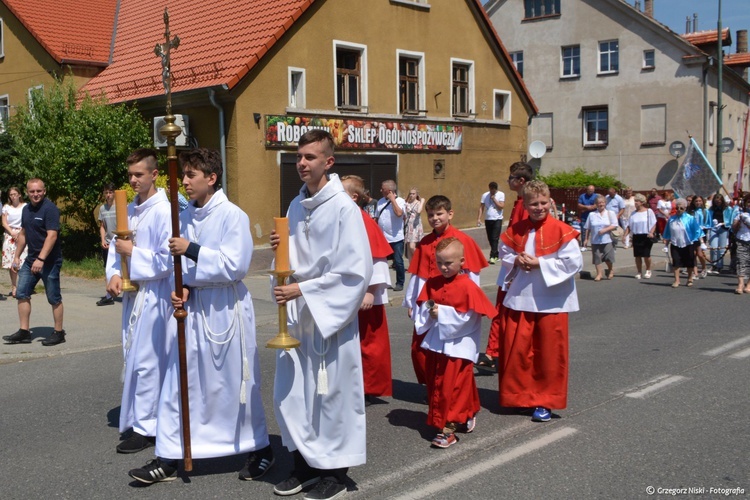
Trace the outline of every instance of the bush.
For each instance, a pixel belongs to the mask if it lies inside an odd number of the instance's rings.
[[[603,174],[599,171],[591,172],[586,172],[582,167],[578,167],[571,171],[562,171],[554,172],[546,176],[538,175],[538,179],[543,181],[551,188],[581,188],[589,185],[593,185],[598,189],[606,189],[613,187],[619,190],[623,187],[623,184],[613,176],[608,174]]]

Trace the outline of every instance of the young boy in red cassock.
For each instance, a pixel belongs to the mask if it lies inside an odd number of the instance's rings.
[[[392,377],[389,332],[384,303],[388,302],[387,288],[390,284],[390,274],[387,258],[393,251],[377,222],[362,209],[362,215],[373,259],[373,274],[358,314],[359,328],[363,370],[365,405],[371,404],[376,396],[392,396]],[[341,178],[344,188],[361,209],[366,204],[364,194],[364,181],[360,176],[348,175]]]
[[[463,245],[457,238],[444,238],[437,244],[435,261],[441,275],[428,278],[417,300],[418,307],[415,320],[416,333],[420,336],[421,346],[427,350],[426,363],[426,373],[429,409],[427,423],[441,430],[432,441],[432,447],[446,448],[457,442],[455,431],[472,432],[476,424],[476,415],[480,408],[478,392],[473,373],[473,363],[477,361],[481,331],[481,316],[495,317],[496,309],[477,284],[462,272],[465,262]]]
[[[506,407],[533,408],[532,420],[539,422],[550,421],[552,408],[561,409],[567,407],[568,355],[568,313],[580,310],[575,285],[575,276],[582,268],[582,256],[577,240],[578,232],[566,224],[549,215],[550,197],[548,185],[540,181],[531,181],[524,186],[523,201],[530,218],[513,224],[501,237],[500,257],[505,271],[502,290],[506,292],[500,317],[501,335],[498,362],[500,406]]]
[[[416,301],[426,281],[430,278],[442,275],[436,263],[436,248],[440,241],[447,238],[456,238],[461,242],[464,248],[464,260],[462,268],[478,286],[481,269],[489,266],[479,245],[469,236],[454,227],[450,223],[454,215],[451,202],[446,196],[437,195],[430,198],[425,205],[428,221],[433,231],[422,239],[416,248],[408,269],[411,275],[402,305],[408,309],[410,317],[414,320],[414,314],[416,307]],[[421,338],[414,330],[411,348],[412,360],[417,380],[422,385],[426,385],[425,366],[425,359],[426,351],[421,346]]]

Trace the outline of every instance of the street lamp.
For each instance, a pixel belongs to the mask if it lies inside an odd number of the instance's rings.
[[[723,153],[722,148],[719,142],[723,136],[722,117],[722,105],[723,83],[722,79],[723,63],[722,28],[722,17],[721,10],[722,0],[718,0],[717,44],[718,75],[717,86],[717,129],[716,170],[720,180],[722,175],[722,157]]]

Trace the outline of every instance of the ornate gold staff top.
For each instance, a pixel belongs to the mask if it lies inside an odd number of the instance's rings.
[[[162,78],[167,98],[165,125],[160,129],[160,133],[167,137],[167,155],[171,211],[172,237],[180,238],[179,222],[178,187],[177,183],[178,171],[176,147],[176,138],[182,131],[181,127],[175,124],[175,117],[172,113],[171,104],[171,95],[172,79],[170,55],[171,49],[176,49],[179,45],[180,39],[176,36],[170,40],[169,19],[168,11],[165,7],[164,15],[165,31],[165,43],[155,45],[155,54],[161,58],[162,68]],[[188,387],[184,319],[187,314],[183,308],[176,308],[174,315],[177,321],[177,333],[179,357],[180,385],[181,415],[184,463],[184,470],[190,472],[192,468]],[[181,257],[177,256],[173,258],[175,281],[175,292],[178,297],[182,297],[183,291]]]

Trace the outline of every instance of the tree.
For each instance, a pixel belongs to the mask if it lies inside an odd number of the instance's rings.
[[[48,197],[57,204],[69,225],[98,236],[97,224],[93,216],[94,210],[101,201],[102,186],[109,181],[119,186],[126,177],[127,170],[124,161],[132,150],[149,145],[150,133],[149,125],[134,107],[122,104],[109,106],[104,97],[96,98],[86,95],[81,99],[71,79],[66,82],[56,81],[52,86],[34,93],[9,121],[8,132],[12,138],[11,168],[15,171],[40,178],[45,182]]]

